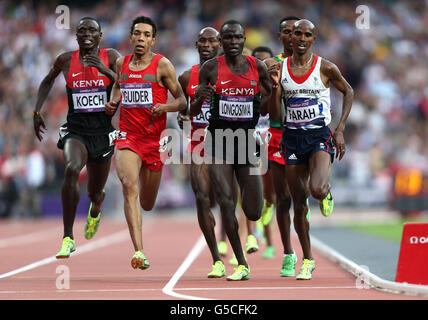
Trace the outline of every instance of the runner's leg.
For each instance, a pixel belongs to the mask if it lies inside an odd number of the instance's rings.
[[[77,208],[80,198],[80,190],[78,180],[81,170],[86,164],[88,155],[86,147],[81,141],[73,138],[69,138],[65,142],[63,155],[65,163],[64,179],[61,192],[64,229],[64,237],[69,237],[73,239],[73,227]]]

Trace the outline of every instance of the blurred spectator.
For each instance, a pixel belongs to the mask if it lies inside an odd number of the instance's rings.
[[[138,15],[149,15],[158,23],[159,29],[155,50],[169,58],[175,66],[177,75],[198,61],[193,47],[196,34],[201,27],[210,25],[219,28],[224,21],[231,18],[239,20],[247,27],[247,46],[251,49],[260,45],[270,46],[278,54],[282,48],[276,36],[280,19],[288,15],[295,15],[311,19],[318,28],[314,52],[335,62],[355,90],[355,99],[346,134],[349,152],[342,162],[336,163],[332,175],[333,185],[345,185],[351,199],[354,191],[378,191],[376,200],[385,203],[387,190],[391,183],[392,165],[412,166],[428,172],[428,85],[427,81],[428,59],[428,10],[426,1],[383,1],[367,0],[364,4],[369,7],[370,29],[356,29],[356,3],[347,1],[279,0],[229,0],[205,1],[201,0],[115,1],[62,1],[71,8],[70,29],[60,30],[55,27],[57,1],[21,1],[5,0],[0,3],[0,189],[0,215],[10,215],[17,198],[17,190],[31,190],[35,194],[58,190],[62,179],[62,155],[56,147],[59,126],[64,123],[67,107],[64,78],[58,78],[47,102],[43,107],[48,131],[42,144],[34,139],[31,119],[39,84],[48,71],[56,55],[63,51],[77,49],[74,27],[79,18],[89,15],[100,19],[103,33],[102,47],[116,47],[123,55],[130,53],[128,36],[131,20]],[[162,187],[171,197],[161,200],[160,207],[186,206],[185,195],[190,189],[186,166],[173,165],[164,173],[164,181],[170,182]],[[341,96],[332,90],[333,122],[340,116]],[[335,201],[346,202],[347,195],[339,193]],[[168,125],[174,128],[175,120],[171,114]],[[181,189],[186,190],[181,196],[172,196]],[[191,198],[186,205],[193,205]]]

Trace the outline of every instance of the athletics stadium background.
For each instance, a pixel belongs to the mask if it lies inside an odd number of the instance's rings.
[[[57,53],[78,48],[75,38],[75,24],[82,16],[93,16],[100,20],[103,34],[101,47],[114,47],[123,55],[130,53],[128,36],[131,22],[138,14],[152,17],[159,26],[157,43],[153,50],[167,56],[176,67],[177,76],[199,60],[194,44],[198,31],[205,26],[219,27],[227,19],[237,19],[246,26],[246,47],[269,46],[277,54],[283,49],[276,36],[280,19],[288,15],[295,15],[309,19],[317,25],[317,38],[313,51],[334,62],[354,89],[355,97],[345,133],[348,153],[341,162],[335,161],[332,170],[331,182],[337,208],[347,208],[356,214],[365,210],[378,210],[419,216],[427,207],[428,139],[428,19],[427,1],[365,1],[364,5],[369,9],[369,25],[358,26],[357,2],[349,1],[324,1],[320,4],[311,0],[281,1],[218,0],[214,1],[180,0],[134,1],[52,1],[8,1],[0,2],[0,217],[17,219],[36,216],[61,216],[60,192],[64,169],[62,155],[56,146],[59,126],[65,122],[67,103],[63,74],[58,77],[42,110],[48,130],[42,143],[35,138],[32,125],[32,115],[40,82],[48,72]],[[185,209],[192,215],[195,211],[194,197],[189,184],[189,165],[169,165],[164,168],[163,177],[154,213]],[[103,208],[105,214],[123,215],[122,191],[113,166],[106,188],[107,195]],[[59,13],[54,12],[58,5],[67,5],[70,10],[70,29],[59,30],[55,24]],[[87,215],[86,179],[84,171],[80,178],[82,189],[78,215]],[[341,110],[341,95],[332,89],[333,123],[337,123]],[[168,116],[168,127],[177,128],[175,113]]]

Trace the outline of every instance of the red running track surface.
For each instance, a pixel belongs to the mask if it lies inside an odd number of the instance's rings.
[[[383,292],[373,289],[359,289],[356,285],[356,278],[322,256],[314,250],[316,268],[311,281],[298,281],[293,278],[281,278],[279,274],[282,262],[281,245],[277,225],[274,230],[275,258],[268,260],[260,258],[265,246],[260,243],[260,251],[247,255],[251,271],[250,280],[236,282],[219,279],[209,279],[205,276],[211,269],[211,257],[198,225],[196,214],[189,213],[184,215],[152,214],[143,216],[143,235],[144,251],[152,266],[146,270],[132,269],[130,261],[134,251],[125,221],[121,219],[102,218],[97,235],[91,240],[84,239],[83,232],[84,220],[76,220],[74,231],[76,250],[69,259],[56,260],[54,256],[60,248],[62,235],[62,219],[16,220],[0,221],[0,300],[50,300],[54,299],[65,300],[75,299],[82,300],[135,300],[213,299],[226,300],[395,300],[416,299],[414,297]],[[293,245],[299,258],[296,269],[300,269],[302,253],[297,239],[293,236]],[[228,275],[232,273],[234,267],[227,264],[232,252],[229,245],[229,255],[224,260]],[[69,287],[63,278],[69,274]]]

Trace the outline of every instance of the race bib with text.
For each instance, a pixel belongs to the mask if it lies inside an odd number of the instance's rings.
[[[72,95],[74,110],[74,112],[80,113],[81,112],[97,112],[104,111],[105,105],[108,101],[107,100],[107,93],[105,87],[95,87],[93,88],[80,88],[72,89]]]
[[[253,118],[253,97],[230,96],[220,95],[219,106],[219,115],[220,119],[231,121],[251,121]]]
[[[153,106],[153,102],[152,87],[151,83],[121,83],[120,88],[122,96],[122,107],[127,108],[150,108]]]

